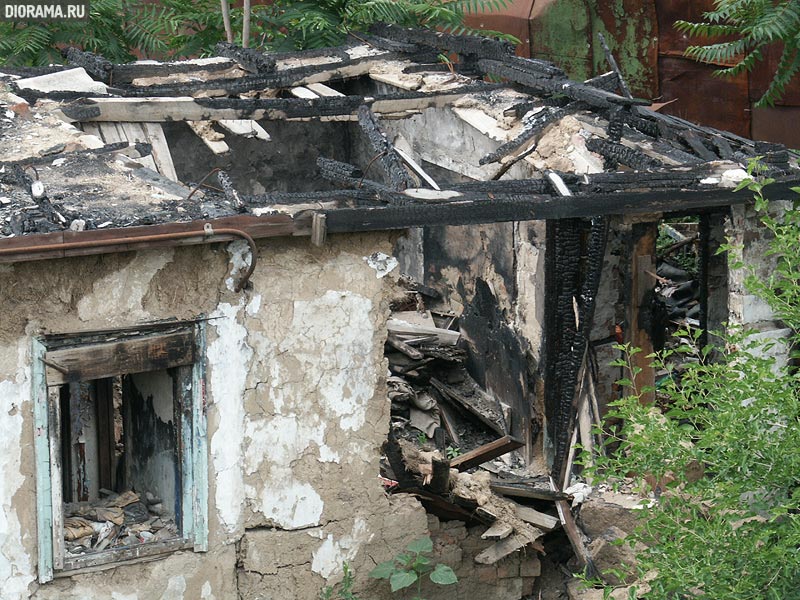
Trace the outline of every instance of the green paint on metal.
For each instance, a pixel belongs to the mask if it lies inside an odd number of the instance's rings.
[[[579,80],[589,78],[591,69],[591,40],[589,36],[591,29],[591,17],[583,0],[558,0],[553,3],[540,15],[530,23],[530,35],[532,56],[552,61],[567,72],[570,77]]]
[[[49,421],[48,398],[44,359],[46,348],[39,340],[32,339],[32,395],[34,414],[34,452],[36,468],[36,496],[38,555],[38,579],[41,584],[53,579],[52,499],[49,442]]]
[[[196,353],[197,359],[193,367],[192,380],[192,462],[194,477],[194,551],[207,551],[208,547],[208,458],[206,408],[206,372],[205,368],[206,346],[206,330],[205,321],[197,323],[196,346]]]
[[[592,31],[593,39],[597,39],[598,33],[603,33],[626,81],[636,95],[646,95],[648,91],[653,89],[656,83],[656,74],[648,58],[654,43],[654,26],[643,5],[622,0],[614,0],[610,5],[606,5],[603,13],[606,17],[606,22],[599,16],[597,2],[592,2]],[[594,76],[610,70],[601,44],[595,44],[592,59]],[[633,10],[629,10],[631,4],[637,7]],[[607,22],[609,18],[613,19],[612,23]]]

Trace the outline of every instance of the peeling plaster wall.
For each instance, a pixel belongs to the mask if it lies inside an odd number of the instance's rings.
[[[792,332],[774,314],[767,302],[746,289],[744,281],[751,268],[757,277],[765,281],[772,273],[776,264],[776,258],[767,254],[769,247],[771,233],[763,226],[752,204],[732,206],[726,234],[731,244],[736,249],[728,262],[741,261],[746,267],[741,269],[731,269],[728,274],[728,322],[733,325],[739,325],[756,331],[755,339],[766,343],[779,342],[764,351],[767,356],[776,358],[779,366],[785,365],[788,359],[789,349],[787,345]],[[778,217],[788,205],[786,201],[772,201],[769,206],[770,216]]]
[[[378,482],[380,447],[387,434],[389,405],[385,395],[383,346],[389,299],[394,292],[393,275],[381,279],[363,258],[375,252],[391,253],[393,240],[386,234],[332,236],[324,248],[314,248],[305,241],[283,239],[259,243],[259,261],[248,291],[236,295],[225,282],[243,261],[237,250],[218,245],[0,266],[0,390],[0,429],[5,445],[0,461],[0,598],[110,598],[114,600],[143,600],[151,598],[316,598],[325,581],[340,578],[342,560],[363,565],[366,573],[374,562],[385,560],[414,538],[426,533],[425,513],[413,498],[388,500]],[[42,331],[66,332],[123,326],[149,320],[196,317],[208,315],[207,394],[209,445],[209,553],[178,552],[153,561],[59,579],[41,586],[35,582],[37,561],[30,358],[31,337]]]

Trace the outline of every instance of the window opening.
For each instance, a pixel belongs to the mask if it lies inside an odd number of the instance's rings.
[[[207,535],[207,466],[203,393],[204,370],[202,362],[204,339],[203,324],[188,324],[164,334],[136,331],[130,334],[106,335],[106,343],[101,335],[60,336],[34,341],[35,365],[35,375],[34,392],[37,439],[37,508],[39,519],[40,581],[46,581],[59,573],[188,548],[205,551]]]

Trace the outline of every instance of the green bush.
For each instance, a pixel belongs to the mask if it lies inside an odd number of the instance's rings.
[[[38,66],[62,62],[60,49],[71,45],[100,54],[116,64],[136,59],[137,53],[147,58],[210,56],[216,43],[225,40],[223,19],[219,0],[164,0],[156,4],[148,4],[140,0],[92,0],[88,22],[0,22],[0,63],[16,66]],[[507,5],[508,0],[274,0],[252,8],[250,47],[276,51],[316,48],[341,44],[350,31],[364,31],[377,21],[436,28],[457,33],[479,33],[463,24],[467,10],[481,12],[495,10]],[[243,9],[231,9],[231,21],[236,43],[241,43]],[[483,32],[515,41],[514,37],[494,32]]]
[[[609,445],[619,446],[616,452],[597,458],[594,476],[616,479],[632,474],[645,477],[657,497],[643,525],[625,541],[646,543],[648,549],[637,554],[639,573],[652,575],[647,600],[705,599],[709,600],[800,599],[800,375],[795,368],[781,367],[744,330],[721,334],[715,347],[699,348],[700,331],[680,331],[681,347],[654,356],[655,367],[667,373],[658,386],[659,406],[640,403],[641,390],[633,388],[636,370],[629,357],[638,350],[620,346],[625,358],[615,363],[628,370],[629,376],[622,382],[632,393],[613,404],[608,423],[622,421],[620,429],[607,432]],[[760,181],[752,185],[764,223],[774,234],[769,250],[779,263],[769,279],[761,281],[750,274],[750,285],[770,303],[780,317],[797,332],[800,321],[800,213],[792,206],[779,217],[768,215]],[[797,333],[789,343],[798,343]]]

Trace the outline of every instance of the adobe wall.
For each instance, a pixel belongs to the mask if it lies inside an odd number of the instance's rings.
[[[392,241],[386,234],[333,236],[324,248],[313,248],[307,241],[281,240],[261,242],[251,289],[241,294],[232,292],[231,263],[241,264],[243,247],[203,246],[0,266],[0,431],[5,449],[0,455],[0,598],[108,598],[113,600],[246,598],[315,599],[326,580],[336,580],[346,559],[362,574],[428,529],[425,513],[414,499],[388,501],[378,482],[380,447],[387,435],[389,408],[384,389],[384,325],[393,288],[390,277],[379,279],[363,258],[376,251],[391,253]],[[59,579],[40,586],[36,581],[37,558],[30,339],[39,332],[68,332],[124,326],[143,321],[170,318],[188,319],[208,314],[207,387],[209,446],[209,552],[178,552],[153,561]]]

